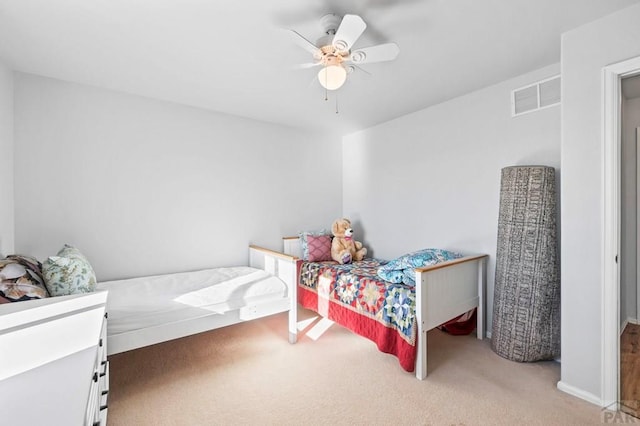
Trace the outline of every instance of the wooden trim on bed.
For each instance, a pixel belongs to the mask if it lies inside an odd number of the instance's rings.
[[[415,268],[415,272],[427,272],[443,268],[454,265],[486,258],[489,256],[487,255],[474,255],[472,256],[468,256],[448,261],[432,265],[419,268]]]
[[[295,261],[299,259],[295,256],[293,256],[276,251],[258,246],[254,245],[253,245],[248,246],[252,249],[264,252],[269,254],[274,257],[281,258],[286,260]]]
[[[286,240],[292,240],[299,239],[299,237],[297,236],[286,236],[281,239]]]

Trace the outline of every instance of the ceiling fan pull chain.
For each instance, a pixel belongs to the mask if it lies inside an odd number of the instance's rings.
[[[325,82],[324,86],[325,90],[325,101],[328,101],[328,87],[327,89],[328,84],[327,83],[328,79],[328,75],[329,74],[325,73]]]
[[[338,105],[338,94],[336,94],[335,101],[335,106],[336,108],[335,113],[338,114],[339,114]]]

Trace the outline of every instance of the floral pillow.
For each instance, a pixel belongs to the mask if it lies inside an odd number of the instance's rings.
[[[383,270],[381,266],[377,271],[377,275],[383,280],[387,282],[394,283],[402,283],[404,276],[404,270]]]
[[[55,256],[51,256],[44,261],[42,270],[46,286],[51,296],[61,296],[80,293],[86,293],[94,291],[96,286],[96,277],[93,269],[87,259],[77,248],[66,245]]]
[[[382,279],[394,283],[403,283],[411,286],[415,285],[415,274],[414,269],[439,263],[459,258],[463,256],[462,254],[455,252],[439,249],[430,248],[406,254],[395,259],[378,268],[377,274]]]
[[[310,253],[309,248],[309,241],[311,240],[314,244],[318,244],[320,242],[316,241],[315,237],[325,236],[331,237],[331,233],[325,229],[318,231],[307,231],[299,233],[300,243],[302,255],[302,259],[305,261],[311,261],[309,258]],[[329,260],[331,260],[329,251]],[[329,249],[330,251],[330,244]]]

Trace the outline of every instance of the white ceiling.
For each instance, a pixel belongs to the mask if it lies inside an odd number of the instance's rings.
[[[376,124],[559,61],[561,33],[635,3],[639,0],[235,0],[0,0],[0,59],[15,70],[137,94],[281,124],[346,133]],[[330,101],[324,101],[324,92],[315,78],[317,70],[295,70],[293,64],[309,62],[309,54],[288,39],[285,29],[294,29],[314,42],[321,34],[319,18],[327,13],[356,13],[367,22],[368,28],[354,47],[360,47],[392,41],[400,46],[400,54],[395,61],[364,66],[371,76],[356,71],[339,91],[330,93]],[[335,92],[338,99],[339,114],[335,114]]]

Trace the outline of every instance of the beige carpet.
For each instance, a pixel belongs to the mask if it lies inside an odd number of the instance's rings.
[[[489,340],[479,341],[473,336],[450,336],[438,331],[429,332],[428,378],[423,382],[401,369],[395,357],[379,352],[374,344],[336,325],[315,341],[303,334],[294,346],[287,342],[286,315],[282,314],[120,354],[111,357],[108,425],[329,425],[346,424],[371,425],[382,424],[413,425],[575,425],[602,424],[602,413],[598,407],[556,390],[560,369],[557,362],[517,363],[503,359],[490,350]],[[301,310],[301,317],[307,318],[314,314]]]

